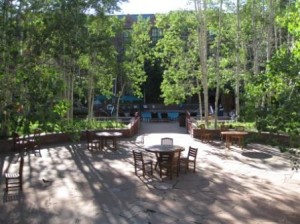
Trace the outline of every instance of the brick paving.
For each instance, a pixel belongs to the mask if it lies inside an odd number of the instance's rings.
[[[81,224],[98,223],[117,224],[121,223],[154,224],[184,223],[199,224],[229,224],[234,223],[269,224],[273,223],[288,224],[300,223],[300,188],[300,173],[291,169],[289,156],[272,147],[258,144],[250,144],[243,150],[234,146],[230,150],[226,149],[223,142],[219,141],[206,144],[192,138],[186,133],[186,129],[173,122],[167,123],[142,123],[139,134],[132,139],[122,139],[119,143],[117,152],[107,149],[102,152],[98,151],[91,152],[86,150],[85,141],[78,144],[55,145],[44,147],[39,154],[25,154],[24,179],[24,192],[5,193],[4,177],[3,173],[9,168],[10,171],[18,168],[18,155],[8,154],[0,155],[2,170],[1,182],[0,223],[11,224],[20,223],[27,224],[41,223],[45,224],[70,223]],[[144,150],[142,147],[160,143],[160,138],[166,136],[174,138],[174,144],[183,146],[187,149],[183,153],[187,153],[188,146],[199,147],[196,173],[187,173],[181,172],[179,177],[167,178],[160,179],[157,171],[153,176],[148,175],[144,178],[140,175],[135,177],[131,149]],[[153,154],[145,152],[146,157],[155,159]]]

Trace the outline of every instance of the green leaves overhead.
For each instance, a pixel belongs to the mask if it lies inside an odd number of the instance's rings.
[[[144,19],[139,16],[137,22],[133,24],[132,29],[128,38],[126,43],[125,41],[125,50],[123,58],[123,69],[121,76],[123,80],[123,87],[132,90],[132,93],[137,96],[142,96],[141,88],[141,84],[145,82],[147,78],[146,73],[144,67],[146,61],[150,59],[151,53],[150,44],[151,46],[151,38],[149,35],[151,27],[150,20],[148,19]]]
[[[198,61],[198,53],[196,21],[193,13],[185,12],[173,12],[167,15],[162,15],[158,16],[156,26],[163,30],[163,38],[158,41],[155,50],[155,56],[160,59],[162,65],[165,70],[163,76],[163,81],[161,85],[162,95],[166,104],[181,103],[186,99],[186,97],[191,95],[195,92],[196,84],[195,80],[197,76],[197,71],[199,66]]]

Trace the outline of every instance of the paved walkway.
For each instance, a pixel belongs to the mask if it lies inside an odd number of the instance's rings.
[[[244,151],[234,146],[229,152],[221,141],[210,144],[205,144],[193,139],[187,134],[185,128],[173,123],[142,123],[139,135],[134,138],[119,141],[119,151],[90,152],[85,149],[85,143],[46,147],[41,150],[40,154],[30,154],[25,156],[24,177],[24,192],[20,193],[7,195],[4,191],[4,181],[1,177],[1,188],[0,195],[3,199],[0,203],[0,223],[11,224],[19,223],[28,224],[40,223],[45,224],[71,223],[82,224],[97,223],[118,224],[122,223],[153,224],[186,223],[197,224],[229,224],[234,223],[269,224],[273,223],[288,224],[300,223],[300,173],[293,171],[287,155],[280,153],[277,149],[267,146],[255,144],[248,145]],[[174,137],[174,144],[186,146],[185,154],[189,145],[199,148],[196,173],[180,173],[180,177],[174,177],[172,181],[167,178],[160,179],[157,172],[154,176],[138,177],[134,175],[133,162],[131,149],[140,149],[142,138],[146,147],[153,144],[160,144],[160,139],[164,136]],[[18,169],[17,155],[0,155],[2,171]],[[155,159],[150,152],[145,155]]]

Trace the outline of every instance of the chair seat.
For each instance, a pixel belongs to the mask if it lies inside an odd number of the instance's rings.
[[[5,177],[11,179],[18,179],[20,176],[20,174],[18,173],[5,173]]]
[[[13,189],[18,188],[22,191],[22,175],[23,171],[24,159],[25,158],[21,157],[19,169],[19,172],[17,173],[5,173],[5,178],[6,190],[8,193],[9,189]]]
[[[93,139],[95,140],[90,141],[93,143],[101,143],[101,140]]]
[[[183,157],[179,159],[182,161],[194,161],[196,159],[191,159],[188,157]]]
[[[151,160],[144,160],[144,164],[152,164],[154,162]]]

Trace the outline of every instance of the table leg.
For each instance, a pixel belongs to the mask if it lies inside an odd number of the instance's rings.
[[[239,145],[241,148],[242,150],[243,148],[243,136],[240,136],[239,139]]]
[[[112,139],[113,143],[113,147],[116,151],[117,150],[117,146],[116,137],[114,137]]]
[[[226,135],[226,146],[229,150],[230,149],[231,141],[231,139],[229,135]]]
[[[104,138],[102,137],[99,138],[100,142],[100,150],[103,150],[104,146]]]

